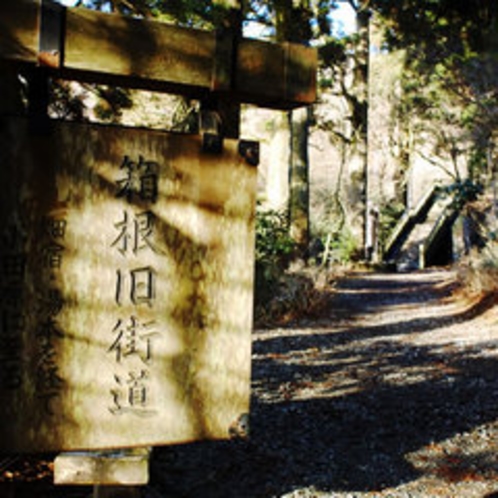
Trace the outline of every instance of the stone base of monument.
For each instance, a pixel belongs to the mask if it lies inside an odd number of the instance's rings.
[[[112,487],[138,486],[147,484],[149,479],[149,466],[150,448],[136,448],[110,451],[88,452],[71,452],[63,453],[57,456],[54,463],[54,481],[56,485],[94,485],[99,491],[96,496],[104,497],[123,496],[109,493]]]

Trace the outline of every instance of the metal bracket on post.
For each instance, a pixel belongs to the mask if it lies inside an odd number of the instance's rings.
[[[252,166],[258,166],[260,159],[260,151],[259,142],[246,140],[240,140],[239,142],[238,149],[239,155],[244,158],[247,163]]]
[[[202,150],[209,153],[220,154],[223,149],[223,138],[222,121],[220,115],[217,111],[216,99],[212,100],[205,100],[201,101],[201,105],[199,123],[199,128],[202,138]]]

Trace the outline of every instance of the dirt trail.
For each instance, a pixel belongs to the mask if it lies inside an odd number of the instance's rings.
[[[455,296],[455,274],[443,271],[427,271],[408,274],[352,274],[338,283],[321,314],[282,328],[255,331],[253,351],[253,391],[250,439],[154,449],[151,467],[151,483],[142,491],[145,498],[162,498],[379,497],[498,497],[498,309],[492,299],[472,302]]]
[[[250,441],[201,445],[194,448],[171,449],[158,453],[153,478],[154,496],[217,497],[383,497],[490,497],[498,491],[498,314],[491,300],[473,303],[454,298],[455,276],[449,272],[428,272],[407,274],[355,274],[339,282],[323,315],[283,328],[256,331],[254,335],[253,398]]]

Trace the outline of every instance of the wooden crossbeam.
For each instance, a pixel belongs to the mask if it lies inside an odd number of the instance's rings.
[[[315,49],[291,43],[276,44],[243,38],[236,45],[227,37],[211,31],[178,27],[158,22],[104,13],[81,8],[48,8],[44,0],[1,0],[0,5],[0,58],[24,63],[45,65],[62,78],[115,84],[135,88],[146,88],[188,95],[201,98],[214,92],[225,93],[235,100],[275,108],[285,109],[313,103],[316,97],[316,78],[317,56]],[[51,30],[56,23],[60,34],[51,37],[52,47],[49,51],[46,47],[47,25]],[[60,46],[52,46],[59,39]],[[232,57],[232,47],[237,53]]]

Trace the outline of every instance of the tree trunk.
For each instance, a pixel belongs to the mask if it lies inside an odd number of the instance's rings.
[[[297,244],[301,254],[305,254],[309,244],[309,170],[308,149],[309,127],[309,119],[310,107],[304,107],[293,111],[289,114],[291,134],[290,190],[289,210],[290,224],[290,234],[292,238]]]
[[[269,208],[275,210],[288,212],[289,194],[289,177],[291,133],[288,112],[280,111],[275,111],[272,123],[273,131],[269,149],[268,168],[265,185],[265,205]],[[292,0],[273,0],[274,12],[275,36],[276,42],[283,42],[288,41],[290,21],[290,13],[292,9]]]
[[[291,137],[289,121],[287,112],[275,111],[274,113],[275,117],[273,121],[274,131],[270,142],[269,153],[268,169],[265,187],[266,201],[266,205],[271,209],[281,211],[287,211],[289,200],[289,177],[290,149]]]
[[[359,163],[359,172],[355,177],[359,184],[357,187],[360,193],[360,205],[356,207],[362,228],[362,238],[360,247],[364,248],[366,260],[370,258],[372,252],[367,246],[367,236],[368,228],[373,221],[368,218],[371,214],[368,209],[368,201],[367,197],[368,187],[368,92],[369,54],[369,26],[370,12],[363,4],[366,2],[361,2],[356,14],[357,21],[358,39],[356,50],[356,66],[354,72],[354,93],[356,97],[356,104],[355,115],[356,151]]]
[[[309,174],[308,147],[309,125],[309,109],[305,108],[289,112],[287,128],[290,139],[289,145],[290,153],[287,157],[287,164],[279,164],[280,171],[279,176],[281,179],[284,167],[288,172],[289,190],[288,208],[290,224],[290,236],[296,242],[302,257],[307,249],[309,242],[309,183],[308,178]],[[308,43],[311,32],[309,28],[310,10],[309,0],[275,0],[276,28],[276,37],[279,42],[288,41],[303,43]],[[280,131],[284,135],[285,126],[282,121]]]

